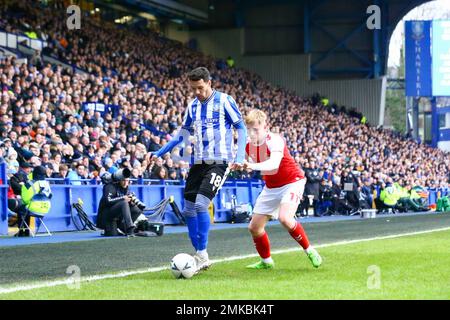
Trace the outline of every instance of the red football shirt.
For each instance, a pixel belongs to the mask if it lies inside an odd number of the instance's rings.
[[[300,180],[306,177],[303,171],[298,165],[290,154],[284,139],[279,135],[269,132],[265,140],[261,145],[257,146],[247,142],[246,149],[246,153],[251,160],[258,163],[263,162],[269,159],[272,152],[282,152],[283,156],[279,168],[271,171],[263,171],[263,180],[265,181],[267,188],[277,188]]]

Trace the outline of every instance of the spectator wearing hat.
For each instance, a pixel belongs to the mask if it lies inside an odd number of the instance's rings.
[[[27,182],[28,182],[31,172],[32,174],[33,167],[30,163],[24,162],[20,165],[19,171],[10,178],[10,185],[15,195],[21,195],[21,186]]]

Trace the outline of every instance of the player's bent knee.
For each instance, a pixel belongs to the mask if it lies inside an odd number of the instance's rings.
[[[183,212],[183,216],[188,217],[195,217],[197,213],[196,214],[195,203],[187,200],[185,200],[185,206]]]
[[[200,212],[208,212],[208,209],[211,201],[209,198],[204,195],[200,194],[198,194],[196,198],[195,205],[195,209],[197,213]]]
[[[294,226],[296,221],[293,217],[283,215],[285,216],[280,216],[278,220],[279,220],[280,224],[282,224],[285,228],[290,229]]]
[[[250,224],[248,226],[248,230],[253,236],[257,235],[260,231],[261,228],[257,226]]]
[[[248,226],[248,230],[253,236],[257,236],[260,235],[264,233],[264,225],[262,225],[258,223],[251,222]]]

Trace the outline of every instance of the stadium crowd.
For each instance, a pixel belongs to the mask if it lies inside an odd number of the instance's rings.
[[[132,178],[181,180],[186,178],[189,161],[174,161],[167,155],[153,166],[149,165],[150,153],[157,150],[168,141],[181,123],[187,103],[193,98],[186,76],[187,71],[199,66],[205,66],[211,71],[214,89],[226,92],[235,98],[243,114],[254,108],[260,108],[269,114],[272,131],[283,135],[294,158],[304,169],[309,179],[305,194],[313,195],[316,202],[323,197],[325,187],[343,190],[345,183],[353,183],[356,198],[366,189],[368,195],[376,185],[382,189],[395,183],[403,186],[448,187],[450,160],[446,153],[385,129],[362,123],[360,114],[335,105],[323,105],[319,97],[301,98],[294,93],[272,85],[253,73],[235,67],[230,67],[222,61],[187,48],[179,42],[169,40],[157,34],[137,29],[121,29],[104,21],[83,17],[83,27],[76,31],[67,30],[64,19],[53,19],[59,12],[63,17],[65,10],[57,0],[57,7],[40,7],[37,2],[1,0],[0,5],[0,28],[8,32],[24,33],[31,31],[50,45],[21,64],[13,57],[4,57],[0,62],[1,91],[0,112],[0,161],[7,162],[9,178],[22,180],[33,166],[43,165],[49,178],[68,178],[73,184],[87,183],[79,179],[98,179],[104,171],[114,172],[121,167],[132,168]],[[44,62],[42,55],[52,56],[85,72],[78,72]],[[109,111],[89,110],[86,103],[99,103],[118,107]],[[250,176],[245,173],[234,177]]]

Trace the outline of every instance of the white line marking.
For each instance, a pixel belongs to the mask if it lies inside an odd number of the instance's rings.
[[[407,233],[361,239],[340,241],[314,246],[316,248],[321,248],[333,246],[345,245],[364,242],[396,238],[400,237],[417,235],[450,230],[450,227],[434,229]],[[90,282],[115,278],[121,278],[133,275],[157,272],[170,269],[166,266],[164,267],[159,267],[140,269],[115,273],[81,277],[79,281],[82,282]],[[43,288],[52,287],[62,285],[68,285],[73,284],[73,279],[62,279],[28,284],[4,288],[0,287],[0,294],[4,294]],[[248,255],[232,256],[211,261],[214,263],[218,263],[238,260],[255,257],[258,257],[258,254],[248,254]],[[300,250],[298,246],[294,248],[290,248],[272,251],[273,254],[278,254],[291,252]]]

